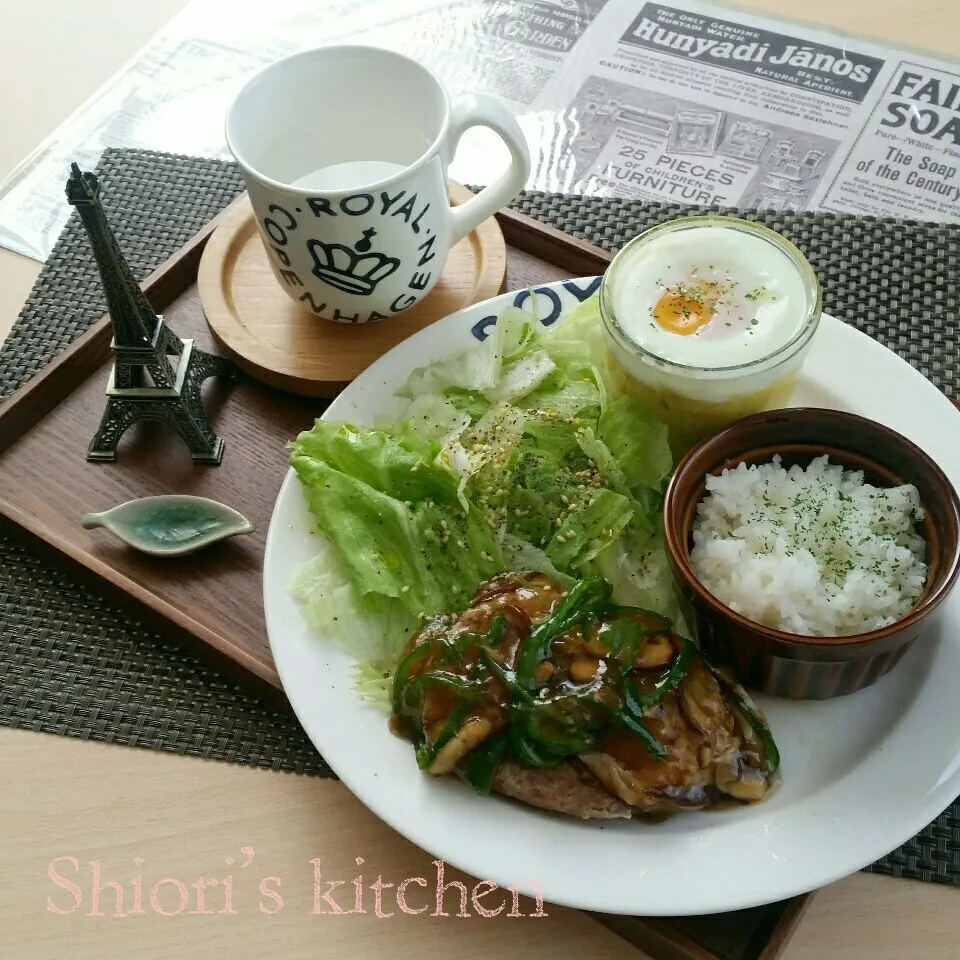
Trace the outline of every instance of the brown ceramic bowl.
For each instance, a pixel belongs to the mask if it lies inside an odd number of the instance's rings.
[[[898,433],[867,419],[834,410],[795,408],[768,412],[741,419],[693,448],[677,467],[665,494],[664,527],[667,548],[679,577],[690,593],[699,621],[701,642],[706,653],[734,667],[741,682],[762,692],[794,699],[824,699],[846,694],[868,686],[890,671],[921,633],[933,625],[943,601],[955,585],[960,569],[960,501],[951,483],[930,457]],[[778,453],[786,467],[796,463],[806,467],[816,456],[828,454],[831,462],[864,471],[866,481],[882,487],[909,483],[917,486],[925,513],[921,532],[928,546],[929,575],[923,593],[914,608],[894,624],[866,633],[836,637],[810,637],[779,631],[746,619],[719,601],[698,582],[690,562],[691,534],[698,505],[705,495],[705,477],[745,463],[768,463]]]

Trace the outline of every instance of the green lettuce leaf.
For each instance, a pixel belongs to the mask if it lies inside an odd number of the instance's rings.
[[[605,548],[616,540],[629,523],[633,515],[633,510],[629,499],[609,489],[600,488],[593,491],[589,499],[565,517],[545,550],[547,556],[560,570],[573,570],[591,561]]]
[[[576,582],[575,578],[563,573],[557,569],[544,552],[531,544],[527,541],[506,533],[503,538],[502,551],[505,569],[513,571],[535,571],[551,577],[563,586],[569,588]]]
[[[557,417],[537,415],[528,416],[525,424],[524,437],[518,447],[518,453],[531,452],[552,457],[551,466],[557,468],[570,461],[572,456],[579,451],[577,432],[571,421]]]
[[[331,545],[349,581],[362,599],[372,594],[399,600],[411,615],[440,613],[461,608],[479,583],[500,571],[502,564],[497,536],[475,512],[465,517],[460,507],[429,500],[405,503],[313,457],[295,453],[291,461],[304,487],[308,506]]]
[[[536,390],[515,402],[522,409],[532,411],[541,410],[572,418],[582,417],[591,420],[596,420],[600,412],[601,391],[593,377],[587,376],[570,379],[565,371],[556,371],[546,378]]]
[[[317,541],[318,552],[298,573],[291,586],[291,594],[307,624],[322,635],[328,636],[361,661],[393,662],[417,627],[418,621],[399,600],[374,594],[361,597],[350,583],[329,542],[321,536]]]
[[[480,489],[499,483],[508,468],[515,449],[523,435],[526,417],[523,412],[508,404],[502,403],[490,408],[479,421],[461,436],[450,441],[438,455],[438,462],[444,466],[449,473],[459,477],[457,495],[466,510],[470,509],[465,494],[466,484],[472,480],[475,488]]]
[[[493,390],[501,383],[504,367],[515,363],[522,358],[531,342],[536,339],[539,326],[535,318],[516,308],[509,308],[503,312],[487,339],[448,359],[414,371],[399,392],[399,396],[413,398],[426,393],[439,394],[450,388],[477,391]]]
[[[325,463],[333,469],[379,491],[401,500],[418,500],[430,497],[445,502],[456,501],[458,481],[452,473],[434,462],[441,446],[425,437],[419,438],[411,431],[398,435],[350,424],[318,420],[310,431],[302,432],[292,446],[294,459],[304,457]]]
[[[444,445],[459,437],[471,425],[472,419],[469,413],[460,409],[449,400],[439,395],[431,394],[423,394],[414,399],[404,412],[403,419],[395,425],[388,421],[380,426],[385,431],[394,431],[399,439],[412,449],[422,448],[424,444],[434,442]]]
[[[391,714],[393,689],[393,672],[395,668],[396,661],[372,660],[358,662],[354,669],[355,686],[361,698],[375,706],[388,715]]]
[[[613,598],[618,603],[639,607],[659,613],[672,621],[674,629],[683,636],[696,640],[691,628],[695,621],[679,590],[660,534],[636,540],[627,533],[600,552],[588,567],[589,572],[603,576],[613,587]]]
[[[442,398],[449,403],[459,411],[469,416],[473,423],[481,419],[490,408],[491,404],[486,398],[475,392],[460,388],[448,388],[442,394]],[[424,396],[441,396],[441,395],[424,394]]]
[[[593,460],[607,485],[618,492],[625,495],[629,494],[629,487],[625,472],[605,443],[597,437],[592,428],[587,427],[578,431],[576,437],[578,444],[585,454]]]
[[[632,491],[642,486],[660,492],[663,481],[673,468],[673,460],[667,437],[667,427],[646,408],[631,398],[625,396],[616,399],[609,403],[599,417],[598,430],[599,436],[621,468],[627,484]]]
[[[556,370],[556,365],[547,352],[542,350],[536,350],[523,356],[504,370],[498,383],[484,392],[484,396],[492,402],[513,401],[533,392]]]
[[[548,352],[553,360],[569,379],[574,379],[578,376],[589,376],[594,379],[601,395],[600,402],[605,408],[608,398],[616,394],[609,366],[608,354],[599,307],[599,297],[595,294],[577,307],[562,321],[541,334],[539,345]]]

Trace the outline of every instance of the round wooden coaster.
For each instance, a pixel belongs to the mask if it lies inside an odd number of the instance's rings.
[[[249,200],[245,196],[228,212],[207,243],[198,272],[198,291],[207,322],[218,342],[240,367],[265,384],[302,395],[332,398],[374,361],[401,341],[431,323],[472,304],[501,293],[507,264],[504,238],[494,217],[484,222],[450,251],[443,275],[429,295],[411,309],[379,322],[359,325],[341,324],[326,320],[295,304],[285,295],[270,268]],[[455,206],[474,196],[466,187],[451,183],[451,201]]]

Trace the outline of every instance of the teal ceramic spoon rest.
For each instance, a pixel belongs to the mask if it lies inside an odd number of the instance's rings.
[[[100,513],[87,513],[80,520],[85,528],[104,527],[130,546],[150,555],[168,557],[185,555],[228,537],[252,532],[254,528],[247,519],[235,510],[211,499],[184,495],[163,495],[132,500]]]

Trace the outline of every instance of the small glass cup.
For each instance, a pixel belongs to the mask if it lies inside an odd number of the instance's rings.
[[[653,411],[668,427],[671,447],[678,461],[696,443],[742,417],[786,404],[819,324],[822,307],[822,290],[811,265],[795,246],[775,231],[748,221],[725,216],[707,215],[675,220],[650,229],[625,244],[603,276],[599,292],[599,304],[613,376],[620,388]],[[804,296],[798,307],[803,313],[791,338],[762,357],[733,365],[697,366],[675,362],[652,352],[629,335],[614,310],[614,292],[637,253],[670,233],[706,226],[729,232],[731,245],[746,233],[773,246],[799,277]]]

